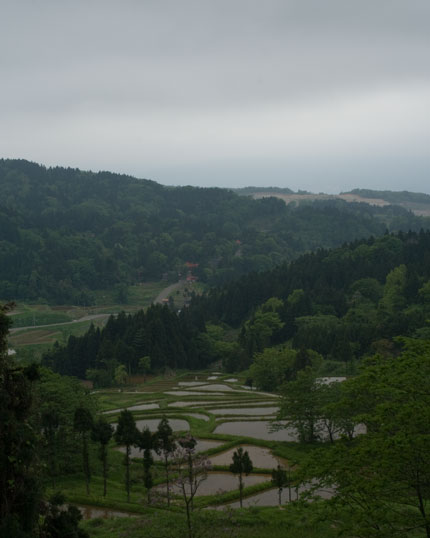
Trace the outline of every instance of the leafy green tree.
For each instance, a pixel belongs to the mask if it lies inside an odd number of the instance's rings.
[[[156,450],[158,454],[162,454],[166,480],[166,489],[167,505],[170,506],[170,474],[171,458],[176,448],[176,443],[174,439],[172,428],[170,426],[167,417],[163,416],[157,428],[156,437],[157,435],[157,443]]]
[[[118,445],[125,445],[126,449],[124,463],[126,470],[125,482],[127,495],[127,502],[130,502],[130,459],[131,447],[136,443],[138,432],[133,414],[127,410],[123,410],[119,417],[117,427],[113,437]]]
[[[259,390],[271,391],[275,391],[284,383],[292,379],[293,375],[293,367],[296,358],[297,352],[294,350],[286,348],[282,349],[276,348],[266,348],[263,352],[255,355],[249,371],[251,377]]]
[[[128,374],[125,365],[121,364],[115,369],[114,379],[117,385],[122,386],[126,384],[128,379]]]
[[[253,465],[248,453],[248,451],[244,451],[242,447],[239,447],[233,454],[233,461],[229,468],[231,472],[238,475],[239,479],[239,486],[240,506],[242,509],[243,495],[243,474],[247,475],[253,470]]]
[[[93,428],[93,418],[91,412],[86,407],[78,407],[75,411],[73,424],[74,430],[80,434],[82,445],[82,459],[83,467],[86,483],[86,491],[88,496],[90,492],[90,482],[91,474],[89,458],[89,451],[88,446],[89,436]]]
[[[335,495],[328,507],[336,518],[339,508],[346,514],[338,522],[340,531],[347,535],[365,537],[407,536],[423,535],[430,538],[429,488],[430,464],[428,459],[430,411],[430,345],[428,341],[404,339],[404,348],[401,356],[386,359],[376,356],[368,360],[358,377],[345,381],[345,395],[339,405],[348,408],[353,418],[362,422],[366,427],[367,434],[358,435],[351,440],[346,438],[315,454],[308,470],[308,477],[313,479],[316,487],[333,488]]]
[[[267,301],[257,310],[252,318],[244,324],[241,332],[240,339],[243,346],[251,358],[255,352],[261,352],[266,347],[270,345],[273,334],[282,328],[284,324],[281,320],[278,312],[282,305],[282,301],[275,297],[273,297]]]
[[[114,429],[112,425],[107,422],[105,418],[101,417],[93,424],[92,437],[92,441],[99,443],[99,458],[102,463],[103,475],[103,496],[106,496],[107,490],[107,471],[108,467],[107,462],[107,446],[113,435]]]
[[[321,425],[319,424],[320,412],[320,394],[318,390],[319,386],[316,380],[316,374],[312,368],[306,368],[298,372],[296,380],[290,382],[284,385],[282,392],[282,397],[278,419],[287,420],[289,425],[293,425],[297,431],[301,442],[309,443],[317,440]]]
[[[143,374],[144,378],[144,382],[146,381],[145,377],[147,373],[151,370],[151,359],[149,355],[147,355],[139,359],[139,369]]]
[[[58,493],[51,496],[48,503],[44,503],[42,511],[44,517],[42,525],[39,528],[39,534],[40,538],[89,538],[89,534],[84,530],[79,528],[79,523],[82,519],[82,515],[80,511],[76,506],[70,505],[65,508],[65,499],[64,495]]]

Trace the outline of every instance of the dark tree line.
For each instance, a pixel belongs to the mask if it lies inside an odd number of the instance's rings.
[[[86,334],[81,337],[70,336],[66,346],[57,345],[43,357],[43,364],[62,374],[85,378],[89,371],[96,383],[106,386],[113,382],[113,378],[116,367],[122,363],[130,374],[138,372],[140,359],[150,356],[151,368],[156,370],[199,367],[203,365],[207,354],[198,332],[204,330],[204,326],[197,320],[193,324],[186,310],[178,316],[166,306],[154,305],[133,315],[127,315],[123,312],[116,316],[111,316],[103,329],[96,329],[92,326]]]

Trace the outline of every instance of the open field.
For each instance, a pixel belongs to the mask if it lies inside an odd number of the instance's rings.
[[[253,199],[258,199],[270,197],[276,197],[281,199],[287,204],[305,202],[312,202],[318,200],[329,200],[340,199],[349,202],[358,202],[381,207],[389,205],[392,203],[380,198],[366,198],[359,195],[351,193],[337,194],[287,194],[269,191],[265,192],[263,191],[252,194]],[[394,204],[399,205],[419,216],[430,216],[430,208],[429,204],[421,203],[417,203],[405,201]]]
[[[108,290],[95,292],[96,305],[87,307],[68,305],[55,306],[19,303],[11,313],[12,326],[9,338],[9,347],[15,349],[19,357],[30,356],[30,351],[38,358],[57,341],[64,344],[70,335],[77,336],[84,334],[92,323],[97,327],[102,327],[110,315],[122,311],[133,313],[148,306],[159,298],[172,296],[175,305],[179,308],[184,305],[184,292],[202,288],[196,282],[192,286],[184,282],[166,286],[166,282],[156,282],[154,283],[144,283],[134,286],[129,286],[127,304],[119,304],[115,302],[115,292]]]

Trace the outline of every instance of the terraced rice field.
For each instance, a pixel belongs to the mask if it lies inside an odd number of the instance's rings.
[[[243,387],[240,380],[217,372],[203,375],[194,376],[190,375],[174,380],[161,380],[148,383],[120,394],[107,391],[100,395],[105,408],[103,412],[112,422],[116,422],[121,410],[125,408],[129,409],[135,417],[137,427],[141,430],[146,427],[155,432],[162,415],[166,416],[174,432],[179,433],[191,432],[197,440],[196,453],[202,454],[209,453],[211,464],[220,470],[210,472],[198,491],[198,497],[214,495],[235,490],[238,486],[238,478],[228,471],[234,450],[239,446],[243,446],[248,451],[255,468],[266,473],[254,472],[244,478],[245,488],[265,483],[270,487],[270,470],[280,464],[288,465],[286,461],[272,454],[271,448],[252,445],[252,438],[258,441],[266,438],[270,433],[268,429],[270,422],[267,418],[275,419],[278,408],[278,396],[253,391]],[[217,431],[224,424],[234,424],[233,431],[220,436]],[[136,446],[131,448],[131,458],[141,459],[142,454]],[[244,434],[239,432],[245,423],[252,425]],[[249,442],[245,444],[237,442],[239,436],[249,438]],[[154,461],[161,461],[161,456],[153,452]],[[160,492],[164,491],[164,484],[159,486]],[[121,400],[129,405],[119,406]],[[116,449],[125,452],[124,446]],[[109,410],[110,399],[113,405]]]

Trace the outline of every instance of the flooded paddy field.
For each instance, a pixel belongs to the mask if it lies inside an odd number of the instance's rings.
[[[293,427],[287,427],[281,430],[273,432],[270,430],[271,426],[271,421],[261,420],[263,421],[239,421],[225,422],[217,426],[213,433],[225,434],[235,436],[241,436],[272,441],[297,441],[297,433]]]
[[[243,507],[254,507],[275,506],[279,505],[279,493],[278,488],[272,488],[251,496],[243,498]],[[308,490],[310,488],[302,487],[297,488],[292,487],[291,490],[284,488],[281,493],[281,505],[298,499],[302,493]],[[323,499],[330,499],[333,495],[333,491],[329,490],[316,490],[315,495]],[[225,509],[226,507],[233,508],[240,508],[240,501],[236,501],[234,502],[214,507],[216,509]]]
[[[237,489],[238,489],[238,477],[228,472],[209,472],[206,479],[202,481],[198,489],[196,496],[202,496],[220,494]],[[252,474],[243,477],[244,486],[247,487],[265,482],[270,481],[271,476],[266,474]],[[177,495],[181,494],[179,486],[175,485],[172,488],[172,492]],[[158,487],[162,492],[165,487],[165,484]]]
[[[254,468],[259,468],[270,469],[275,468],[279,465],[286,466],[287,462],[281,458],[273,455],[270,449],[264,447],[260,447],[252,445],[242,444],[226,451],[210,457],[211,465],[223,465],[227,466],[232,463],[233,453],[239,446],[243,448],[243,450],[248,452],[250,458],[253,464]]]
[[[125,408],[121,408],[105,411],[104,410],[103,414],[110,414],[119,413],[124,409],[126,409],[130,411],[135,411],[148,410],[159,409],[159,404],[157,403],[143,403],[145,404],[141,404],[129,406]]]
[[[240,447],[247,450],[255,471],[244,477],[244,487],[255,486],[253,493],[244,499],[244,506],[278,506],[278,491],[271,483],[270,471],[278,466],[288,469],[289,463],[300,466],[301,458],[298,445],[288,445],[283,442],[297,442],[297,433],[284,421],[286,428],[275,432],[270,431],[279,407],[279,396],[253,390],[243,385],[244,380],[224,374],[214,373],[199,376],[192,374],[160,381],[146,381],[143,394],[140,386],[136,386],[136,391],[112,392],[104,391],[101,397],[103,411],[110,420],[114,420],[112,415],[126,408],[133,413],[139,431],[146,427],[155,432],[163,414],[167,417],[173,432],[190,432],[197,441],[196,453],[209,452],[208,459],[211,465],[223,471],[212,469],[198,489],[199,504],[203,507],[215,502],[210,496],[223,492],[229,492],[228,496],[217,502],[224,502],[224,506],[239,507],[238,477],[228,471],[233,459],[233,453]],[[123,457],[118,451],[125,453],[125,447],[116,447],[113,440],[110,445],[110,465],[116,468],[117,478],[113,479],[116,489],[112,501],[112,509],[93,507],[87,507],[84,517],[125,517],[129,515],[126,511],[116,510],[116,506],[123,508],[124,504],[118,505],[114,499],[125,499],[123,480]],[[131,456],[134,460],[131,466],[132,484],[130,510],[147,498],[142,479],[142,464],[143,452],[136,447],[131,447]],[[153,457],[156,462],[154,473],[157,485],[155,489],[163,496],[165,485],[160,483],[164,478],[160,464],[163,458],[153,451]],[[283,488],[281,503],[289,502],[289,488]],[[296,500],[296,490],[292,488],[292,500]],[[180,495],[179,490],[173,485],[173,493]],[[305,489],[299,488],[299,494]],[[284,458],[274,454],[282,454]]]
[[[151,432],[155,432],[161,420],[160,418],[156,419],[148,419],[136,420],[136,426],[140,431],[148,427]],[[169,419],[169,424],[173,431],[182,431],[190,429],[189,423],[185,420],[177,419],[171,418],[173,419]]]
[[[210,449],[216,448],[224,444],[224,441],[220,441],[208,439],[196,439],[197,443],[195,449],[196,453],[204,452]],[[138,447],[132,446],[130,450],[131,450],[131,454],[130,454],[132,458],[143,458],[143,453]],[[155,451],[151,451],[153,457],[155,461],[162,461],[163,457],[157,455]],[[125,454],[126,448],[122,446],[116,449]]]
[[[232,408],[227,408],[210,409],[210,412],[215,415],[251,415],[255,416],[264,415],[269,415],[277,413],[280,409],[277,407],[248,407]]]

